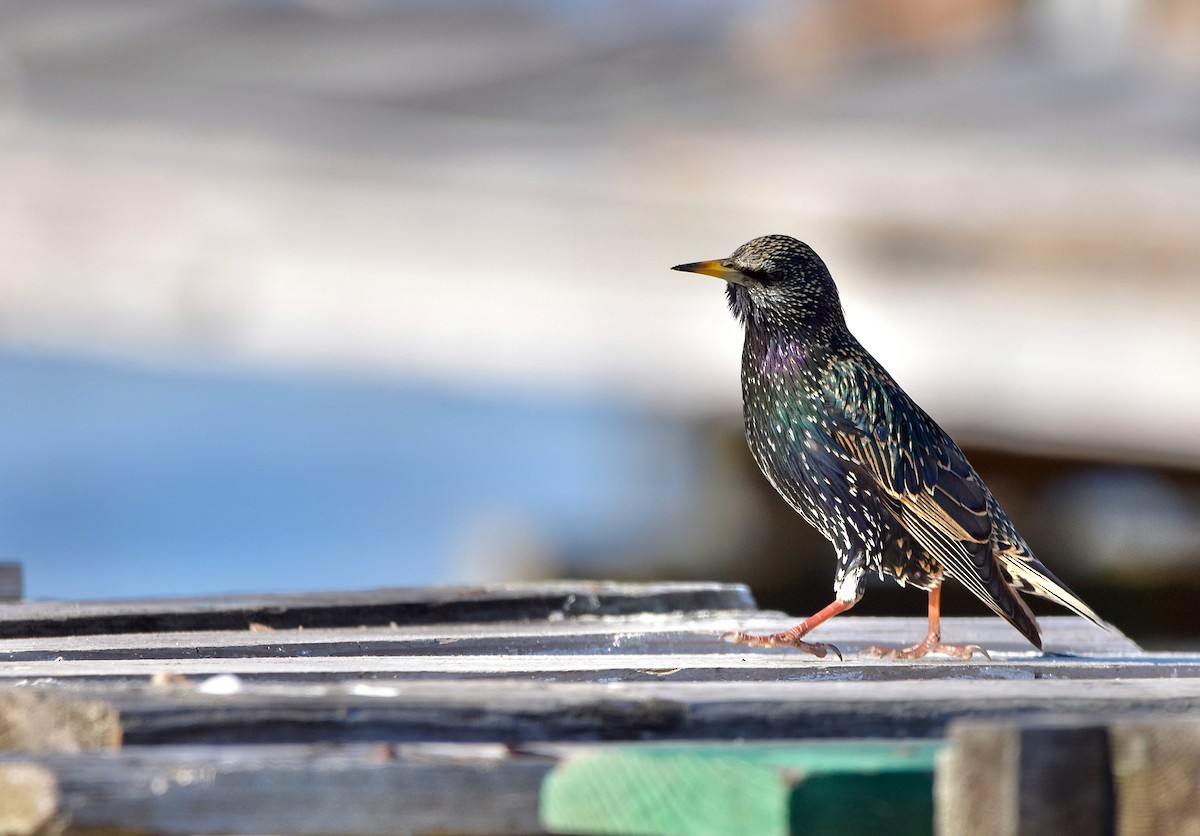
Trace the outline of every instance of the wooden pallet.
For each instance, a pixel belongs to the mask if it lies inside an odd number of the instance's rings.
[[[551,825],[561,832],[738,832],[729,822],[752,821],[760,832],[823,832],[840,812],[818,800],[865,792],[880,800],[877,816],[915,822],[916,833],[933,830],[932,793],[911,788],[933,786],[933,754],[964,721],[1018,728],[1052,713],[1086,717],[1101,730],[1132,717],[1167,718],[1200,710],[1200,658],[1142,652],[1126,638],[1072,617],[1043,618],[1049,656],[1037,654],[999,618],[945,619],[946,639],[982,644],[992,658],[897,662],[862,655],[869,643],[909,643],[924,632],[918,619],[840,617],[821,627],[815,638],[839,645],[846,659],[734,646],[719,640],[726,630],[780,630],[793,620],[756,610],[744,587],[709,584],[569,584],[135,602],[24,602],[0,606],[0,739],[0,818],[1,832],[31,833],[53,819],[73,827],[168,833],[532,833]],[[964,816],[948,800],[938,806],[946,833]],[[830,781],[841,790],[813,793]]]

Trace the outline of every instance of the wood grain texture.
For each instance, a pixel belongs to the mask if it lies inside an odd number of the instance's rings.
[[[810,833],[855,836],[885,832],[899,836],[921,836],[932,833],[933,804],[932,797],[933,763],[936,743],[859,741],[853,742],[762,745],[625,745],[583,750],[565,759],[548,775],[541,794],[542,822],[554,832],[592,834],[629,833],[670,836]]]
[[[935,778],[935,823],[938,836],[1018,836],[1019,796],[1020,733],[1014,724],[959,722],[951,725],[947,734],[948,745],[939,753]]]
[[[1194,718],[1162,718],[1151,720],[1121,720],[1114,723],[1109,731],[1112,750],[1111,754],[1117,806],[1116,833],[1120,836],[1161,833],[1182,836],[1200,836],[1200,721]]]

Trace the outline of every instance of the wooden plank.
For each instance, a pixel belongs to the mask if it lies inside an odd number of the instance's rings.
[[[387,833],[539,833],[538,798],[556,752],[513,753],[507,746],[405,746],[359,745],[334,747],[129,747],[114,752],[0,758],[0,798],[26,811],[26,826],[5,828],[5,833],[34,833],[37,825],[57,816],[75,830],[104,829],[124,832],[362,834]],[[566,750],[572,766],[554,790],[546,783],[541,809],[554,827],[575,832],[631,832],[612,828],[617,811],[595,817],[594,827],[576,826],[589,799],[578,797],[590,782],[590,802],[612,805],[634,781],[659,788],[658,799],[675,808],[676,817],[660,817],[658,827],[638,827],[634,832],[698,832],[677,826],[689,820],[679,806],[703,798],[701,809],[712,824],[729,824],[703,833],[835,832],[848,834],[877,832],[880,820],[895,834],[930,832],[933,743],[855,743],[846,745],[666,747],[608,750],[589,747],[586,756]],[[846,795],[866,799],[852,820],[844,820]]]
[[[1021,725],[1020,738],[1018,793],[1018,835],[1027,836],[1113,836],[1114,799],[1108,745],[1107,729],[1093,720],[1078,720],[1071,723],[1052,720],[1042,723]]]
[[[0,662],[214,658],[373,656],[393,655],[448,656],[520,655],[626,655],[707,654],[763,660],[795,659],[836,672],[844,667],[835,656],[821,660],[790,649],[755,649],[720,641],[723,634],[732,630],[775,631],[791,624],[791,619],[776,613],[732,613],[718,617],[693,613],[608,616],[550,621],[404,625],[370,628],[329,628],[257,631],[205,631],[189,633],[141,633],[0,639]],[[1120,633],[1101,630],[1083,619],[1064,616],[1042,619],[1048,646],[1092,660],[1097,668],[1107,659],[1118,665],[1143,655],[1134,643]],[[854,656],[866,645],[882,642],[902,642],[922,633],[924,621],[916,618],[880,618],[844,616],[818,629],[816,638],[837,644],[846,656]],[[986,645],[994,659],[1053,661],[1055,654],[1038,655],[1013,629],[997,618],[945,618],[946,633]],[[1180,663],[1197,657],[1163,657]],[[926,663],[906,663],[915,669]],[[981,656],[971,663],[987,662]],[[1062,659],[1069,668],[1073,659]]]
[[[1014,723],[956,722],[947,731],[948,745],[938,761],[935,778],[935,823],[938,836],[1018,836],[1020,734]]]
[[[946,836],[969,833],[981,836],[1024,836],[1028,834],[1085,834],[1089,836],[1200,833],[1200,721],[1187,716],[1121,717],[1091,716],[956,723],[950,728],[947,747],[937,768],[936,797],[938,832]]]
[[[0,562],[0,602],[20,601],[23,596],[23,573],[22,564],[14,562]]]
[[[23,820],[32,823],[54,817],[70,823],[70,831],[174,834],[211,833],[236,834],[283,833],[370,836],[374,834],[530,834],[543,832],[538,819],[538,795],[543,778],[555,762],[548,756],[510,753],[503,745],[459,747],[402,747],[364,745],[344,747],[130,747],[113,752],[0,759],[0,823],[7,799],[21,790],[22,809],[33,809]],[[9,826],[2,833],[34,834],[37,828]],[[30,773],[41,779],[30,783]]]
[[[936,792],[939,834],[971,833],[981,836],[1108,836],[1113,833],[1115,800],[1106,720],[1102,717],[1082,715],[1077,717],[1026,718],[987,722],[955,723],[948,732],[948,747],[938,768]]]
[[[543,785],[541,809],[543,824],[552,831],[565,833],[670,835],[813,834],[924,836],[933,832],[933,766],[937,743],[858,741],[854,742],[768,745],[628,745],[580,751],[555,767]]]
[[[371,625],[481,622],[501,620],[540,619],[638,613],[693,612],[754,609],[754,600],[744,585],[705,583],[624,584],[609,582],[568,581],[502,584],[485,587],[419,587],[346,592],[233,596],[183,599],[65,602],[20,602],[0,605],[0,637],[68,636],[112,633],[208,630],[244,630],[255,624],[277,629]]]
[[[160,688],[130,685],[57,688],[57,693],[106,700],[118,710],[126,743],[298,743],[376,741],[512,742],[627,740],[938,737],[951,720],[963,718],[1005,718],[1054,711],[1112,716],[1200,711],[1200,680],[938,680],[893,681],[883,688],[876,682],[807,681],[722,683],[610,682],[546,684],[504,680],[460,681],[449,688],[444,680],[348,683],[333,685],[257,685],[237,682],[228,694],[203,693],[192,687]]]
[[[0,760],[0,832],[8,836],[43,836],[47,834],[60,832],[61,828],[58,818],[58,789],[53,773],[34,763],[6,763]]]
[[[845,659],[831,655],[821,659],[790,649],[748,649],[719,640],[723,632],[747,623],[766,630],[788,623],[784,620],[674,615],[475,625],[422,625],[410,627],[175,634],[132,634],[0,641],[0,679],[45,681],[96,680],[145,680],[156,674],[200,678],[229,672],[249,681],[332,681],[352,679],[522,679],[541,682],[632,681],[888,681],[918,679],[1150,678],[1200,676],[1200,657],[1141,653],[1128,640],[1076,618],[1047,619],[1046,634],[1080,646],[1102,647],[1101,655],[1045,656],[1017,644],[1023,640],[999,619],[946,619],[947,629],[991,643],[992,658],[897,661],[860,654],[861,648],[879,635],[904,635],[922,630],[919,619],[846,619],[820,636],[840,642]]]
[[[1117,721],[1110,729],[1112,765],[1117,803],[1116,833],[1120,836],[1136,836],[1140,834],[1200,834],[1200,722],[1192,717],[1148,720]]]
[[[107,701],[80,699],[45,689],[14,689],[0,693],[0,750],[13,749],[36,751],[79,751],[88,749],[117,747],[121,744],[122,733],[116,710]]]
[[[156,676],[186,677],[196,681],[222,674],[234,675],[246,682],[282,682],[313,683],[361,680],[516,680],[545,683],[611,681],[634,682],[890,682],[920,680],[1007,680],[1049,678],[1072,680],[1200,678],[1200,661],[1191,656],[1156,654],[1122,660],[1011,658],[996,657],[991,660],[934,659],[917,661],[880,660],[874,657],[847,655],[847,659],[822,662],[805,655],[783,652],[776,655],[688,654],[596,654],[449,656],[378,656],[288,657],[66,660],[6,663],[0,670],[0,681],[85,682],[145,682]]]

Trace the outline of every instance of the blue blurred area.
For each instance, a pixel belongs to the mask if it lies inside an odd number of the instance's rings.
[[[455,561],[466,531],[488,515],[515,516],[539,533],[560,560],[596,562],[666,538],[686,514],[695,456],[686,433],[677,425],[605,402],[559,396],[543,400],[456,393],[393,382],[306,375],[183,372],[64,357],[9,353],[0,353],[0,558],[24,561],[30,597],[96,597],[423,584],[469,580]]]

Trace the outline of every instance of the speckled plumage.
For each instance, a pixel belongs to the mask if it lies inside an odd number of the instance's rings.
[[[1045,596],[1104,626],[1100,618],[1046,569],[1035,557],[953,440],[914,402],[847,329],[837,290],[823,261],[810,247],[788,236],[774,235],[751,240],[726,259],[676,267],[726,278],[730,307],[745,329],[741,377],[747,440],[755,460],[780,495],[835,546],[838,558],[834,605],[788,633],[770,637],[736,636],[753,644],[793,644],[818,652],[798,639],[823,620],[852,606],[862,595],[866,575],[874,573],[931,591],[929,647],[909,655],[947,649],[969,656],[973,649],[941,645],[937,624],[938,588],[944,576],[958,580],[1040,649],[1038,623],[1016,590]]]

